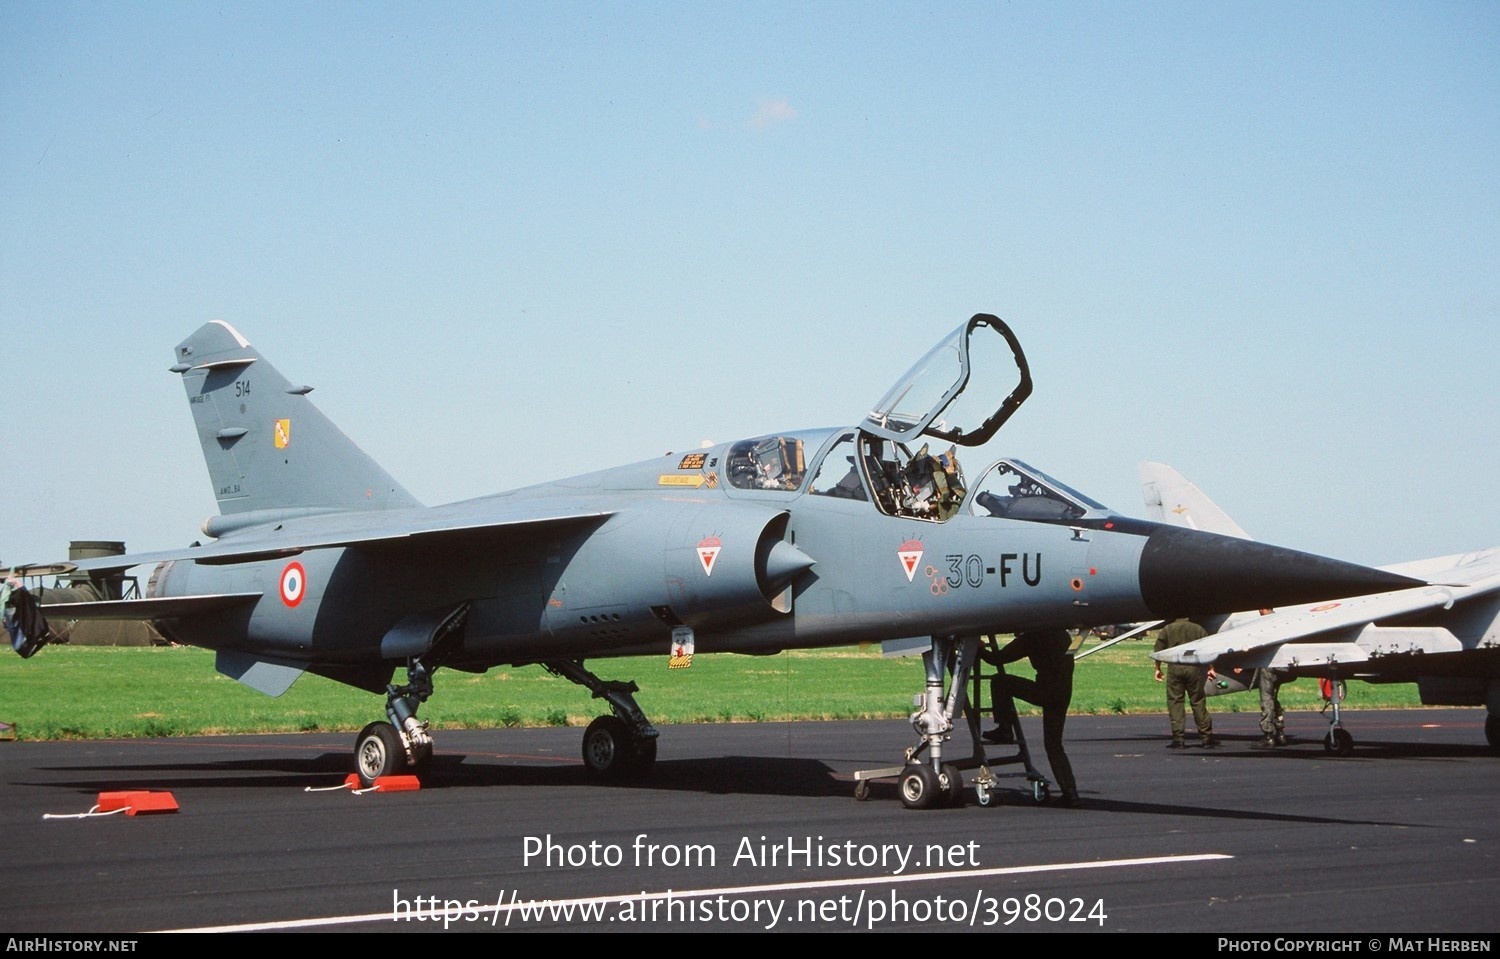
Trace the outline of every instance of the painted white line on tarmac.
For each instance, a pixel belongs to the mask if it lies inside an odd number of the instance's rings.
[[[929,873],[805,881],[747,886],[737,886],[565,899],[529,899],[477,904],[485,915],[507,913],[519,909],[531,910],[543,906],[560,909],[595,904],[603,906],[671,898],[677,900],[724,896],[750,896],[778,892],[802,892],[823,889],[894,885],[962,879],[1041,874],[1057,872],[1168,865],[1234,859],[1230,854],[1202,854],[1049,864]],[[158,930],[169,933],[207,933],[291,930],[397,921],[392,910],[379,913],[167,930]],[[412,910],[401,914],[401,921],[440,921],[446,918],[458,919],[452,909]]]

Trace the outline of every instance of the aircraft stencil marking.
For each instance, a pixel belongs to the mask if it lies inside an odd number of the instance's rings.
[[[669,658],[668,669],[675,669],[689,668],[691,666],[695,648],[695,643],[692,628],[684,627],[678,627],[673,630],[671,654]]]
[[[283,449],[289,447],[290,437],[290,419],[278,419],[274,425],[274,446],[278,449]]]
[[[929,590],[934,596],[940,596],[948,593],[950,587],[947,581],[934,566],[928,565],[924,571],[925,575],[930,579]]]

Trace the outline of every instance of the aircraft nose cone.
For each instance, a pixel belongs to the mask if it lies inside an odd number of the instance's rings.
[[[1422,581],[1346,562],[1276,546],[1184,528],[1164,526],[1150,533],[1140,558],[1140,582],[1142,598],[1155,615],[1165,618],[1289,606],[1425,585]]]

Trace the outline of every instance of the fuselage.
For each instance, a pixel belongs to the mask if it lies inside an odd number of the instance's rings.
[[[992,463],[971,486],[958,468],[950,473],[960,492],[944,509],[882,501],[876,487],[879,462],[855,465],[853,428],[788,432],[665,457],[441,507],[291,518],[225,535],[269,544],[316,541],[328,526],[445,531],[360,546],[310,549],[249,563],[169,563],[152,577],[152,597],[260,592],[253,606],[163,623],[166,633],[183,642],[295,661],[338,663],[399,662],[425,653],[435,633],[426,626],[462,606],[465,626],[444,657],[449,664],[475,670],[498,664],[668,652],[674,628],[691,628],[698,651],[759,653],[918,636],[1005,633],[1042,625],[1091,626],[1166,615],[1150,596],[1172,572],[1152,569],[1147,551],[1154,538],[1184,532],[1116,514],[1015,460]],[[799,453],[794,469],[770,478],[735,461],[738,451],[768,447],[770,438]],[[1200,606],[1243,609],[1242,598],[1208,596]],[[547,523],[502,523],[501,518],[533,514],[553,517]],[[1003,476],[1014,496],[989,481]]]

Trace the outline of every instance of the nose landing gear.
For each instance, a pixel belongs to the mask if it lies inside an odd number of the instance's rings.
[[[913,699],[917,708],[910,719],[921,740],[906,750],[903,765],[856,771],[854,797],[861,802],[869,798],[872,779],[896,778],[898,796],[906,808],[924,809],[961,804],[965,787],[963,771],[977,768],[973,783],[978,804],[987,807],[993,802],[998,779],[990,766],[1023,763],[1034,802],[1043,803],[1049,798],[1050,784],[1032,764],[1014,704],[1008,697],[997,705],[997,717],[1008,736],[1003,740],[1018,745],[1018,755],[991,760],[980,741],[978,712],[970,705],[981,700],[980,676],[974,671],[981,638],[934,637],[924,656],[926,688]],[[952,737],[955,716],[964,714],[974,745],[969,757],[950,761],[944,757],[944,746]],[[975,690],[973,697],[966,696],[966,684],[973,675]]]

